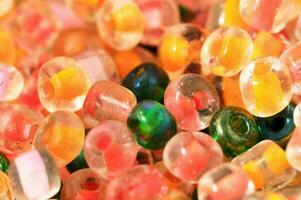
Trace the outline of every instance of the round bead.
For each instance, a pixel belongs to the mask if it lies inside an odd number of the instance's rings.
[[[68,172],[72,173],[76,171],[84,168],[88,168],[88,166],[85,159],[83,150],[77,155],[78,156],[67,165],[66,164],[67,171],[68,169]]]
[[[225,155],[233,157],[242,153],[246,151],[260,141],[260,135],[256,126],[255,121],[251,114],[243,109],[236,107],[225,107],[215,113],[214,117],[212,118],[209,129],[210,134],[221,146]]]
[[[177,121],[178,126],[185,130],[191,131],[195,131],[202,130],[208,127],[211,119],[215,112],[219,109],[220,105],[219,97],[217,92],[213,85],[209,81],[203,77],[199,75],[195,74],[185,74],[174,80],[170,83],[166,89],[164,96],[164,103],[166,107],[175,117]]]
[[[122,83],[122,85],[130,90],[134,93],[137,98],[138,101],[147,100],[147,99],[154,100],[158,101],[163,100],[164,93],[167,86],[169,82],[169,78],[167,74],[163,69],[158,67],[154,64],[150,63],[145,63],[140,65],[130,72],[125,78]]]
[[[142,38],[143,34],[143,28],[144,24],[143,20],[143,16],[140,10],[136,4],[131,0],[121,0],[117,1],[113,0],[106,0],[101,7],[96,16],[96,20],[98,31],[101,37],[106,44],[112,48],[118,50],[125,50],[130,49],[134,47],[139,43]]]
[[[240,28],[236,27],[221,27],[213,32],[207,37],[201,50],[201,54],[202,66],[204,67],[204,71],[212,73],[219,76],[228,77],[233,76],[239,73],[246,63],[247,64],[251,56],[253,49],[253,43],[252,39],[247,32]]]
[[[17,98],[21,93],[23,89],[24,85],[24,79],[22,75],[19,70],[18,70],[14,67],[8,65],[2,64],[0,64],[0,102],[13,100]]]
[[[223,159],[223,154],[221,149],[219,145],[209,136],[203,133],[199,132],[180,132],[170,139],[164,148],[163,157],[164,164],[169,171],[174,175],[184,181],[190,181],[194,183],[200,178],[202,174],[214,167],[222,163]]]
[[[301,161],[300,150],[299,150],[301,147],[301,131],[300,127],[297,127],[294,131],[287,145],[286,150],[286,156],[291,166],[299,171],[301,171]]]
[[[66,57],[56,57],[43,64],[40,70],[38,78],[38,92],[39,98],[44,108],[50,112],[54,112],[59,110],[63,110],[73,112],[79,110],[82,106],[85,98],[88,92],[90,85],[89,77],[87,75],[78,65],[73,59]]]
[[[137,103],[136,97],[130,90],[115,83],[107,81],[99,81],[91,87],[86,98],[83,106],[84,118],[85,123],[89,127],[94,127],[100,122],[106,120],[117,120],[125,122],[127,119],[132,109]]]
[[[163,105],[155,101],[149,100],[144,100],[138,104],[133,109],[131,113],[128,118],[127,123],[128,126],[132,131],[134,135],[137,140],[138,144],[147,149],[153,150],[162,149],[171,137],[176,134],[177,128],[176,123],[174,117],[170,113]]]
[[[300,103],[295,107],[293,115],[293,119],[295,126],[300,127],[301,125],[301,103]]]
[[[35,146],[40,148],[44,147],[50,154],[54,159],[57,166],[61,168],[71,162],[80,152],[83,146],[85,137],[85,133],[84,126],[80,118],[75,114],[70,112],[62,111],[58,111],[51,114],[44,119],[36,133],[35,141],[34,142]]]
[[[118,121],[108,120],[102,122],[91,130],[88,134],[85,141],[84,150],[84,154],[87,162],[90,168],[101,177],[105,179],[110,179],[131,168],[134,164],[136,160],[138,148],[133,138],[131,133],[125,124]]]
[[[244,104],[247,110],[252,114],[259,117],[267,117],[272,116],[278,113],[284,109],[289,103],[292,98],[292,84],[289,71],[286,65],[278,59],[274,57],[264,57],[256,60],[245,66],[240,75],[240,88]]]

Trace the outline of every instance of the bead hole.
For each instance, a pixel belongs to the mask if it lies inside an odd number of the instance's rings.
[[[249,125],[246,120],[246,119],[240,116],[235,116],[231,118],[230,117],[229,123],[229,127],[230,125],[231,130],[237,134],[243,135],[248,134],[249,130]]]
[[[266,126],[269,130],[273,132],[277,132],[283,129],[285,125],[285,121],[284,118],[280,117],[274,117],[276,118],[266,119]]]
[[[94,191],[98,190],[100,185],[99,181],[95,178],[93,177],[89,177],[87,178],[81,183],[81,187],[83,190]]]

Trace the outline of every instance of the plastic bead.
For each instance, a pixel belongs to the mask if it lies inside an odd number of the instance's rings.
[[[223,154],[221,149],[219,145],[209,136],[203,133],[197,132],[180,132],[170,139],[164,148],[163,157],[164,164],[169,171],[174,175],[184,181],[197,182],[198,178],[207,171],[218,165],[222,163],[223,159]]]
[[[88,164],[91,169],[101,177],[105,179],[110,179],[131,168],[135,164],[138,149],[136,144],[133,138],[131,133],[125,124],[118,121],[108,120],[104,121],[91,130],[88,134],[85,141],[84,152],[85,157]]]
[[[247,173],[254,183],[257,189],[262,189],[266,190],[270,189],[275,190],[282,188],[292,180],[295,176],[296,172],[289,164],[286,157],[285,153],[282,148],[274,142],[269,140],[264,140],[256,145],[245,153],[241,154],[232,160],[232,163],[235,164],[240,165],[243,170]]]
[[[260,58],[247,65],[242,71],[240,77],[240,89],[245,106],[248,111],[252,114],[259,117],[267,117],[272,116],[278,113],[284,109],[289,103],[292,98],[292,84],[289,72],[287,66],[278,59],[274,57],[266,57],[264,58]]]
[[[0,199],[7,200],[11,200],[15,199],[13,198],[13,194],[9,178],[8,177],[4,172],[0,171]]]
[[[177,129],[176,122],[174,118],[170,113],[163,105],[155,101],[149,100],[144,100],[138,104],[133,109],[127,120],[127,124],[133,133],[138,143],[143,147],[147,149],[154,150],[162,149],[171,137],[176,134]]]
[[[128,74],[125,78],[122,83],[122,85],[130,90],[134,93],[137,98],[138,101],[147,100],[147,99],[159,101],[163,100],[165,90],[169,82],[169,78],[167,74],[163,69],[158,67],[154,64],[150,63],[145,63],[138,66]]]
[[[140,165],[132,168],[120,176],[112,180],[108,185],[106,191],[106,195],[105,200],[131,199],[131,200],[154,199],[159,198],[163,188],[163,176],[158,170],[151,166],[145,165]]]
[[[39,98],[44,108],[50,112],[54,112],[59,110],[63,110],[73,112],[79,110],[82,106],[85,98],[88,92],[90,85],[89,79],[87,75],[78,65],[73,59],[66,57],[58,57],[50,60],[43,65],[40,70],[38,80],[38,92]]]
[[[11,155],[17,155],[28,150],[32,149],[32,145],[35,134],[43,118],[42,114],[28,108],[18,105],[0,105],[0,148],[1,152]]]
[[[36,133],[35,141],[34,142],[35,146],[40,148],[44,147],[50,154],[54,159],[58,167],[62,167],[66,165],[72,161],[80,152],[83,146],[85,137],[84,125],[79,117],[73,113],[64,111],[58,111],[51,114],[44,119]]]
[[[218,110],[220,106],[219,97],[216,90],[213,86],[208,80],[201,76],[196,74],[185,74],[176,79],[170,83],[166,89],[164,97],[164,103],[166,107],[175,117],[177,121],[179,127],[185,130],[192,131],[196,131],[204,129],[208,127],[211,119],[214,113]]]
[[[205,41],[201,51],[201,55],[202,65],[205,69],[207,71],[219,76],[223,76],[228,77],[233,76],[239,73],[246,63],[247,64],[251,56],[253,49],[253,42],[251,38],[248,33],[241,29],[237,27],[222,27],[212,32]]]
[[[272,140],[279,144],[283,146],[287,143],[289,138],[290,138],[291,134],[295,128],[294,122],[293,118],[294,106],[290,105],[287,107],[279,113],[273,116],[265,118],[261,118],[257,117],[255,118],[258,129],[260,131],[261,139],[267,139]]]
[[[71,174],[64,183],[63,186],[61,193],[61,200],[75,200],[73,199],[80,200],[100,200],[104,199],[104,194],[107,183],[105,180],[101,179],[90,169],[81,169]]]
[[[117,1],[111,0],[106,0],[101,7],[96,16],[96,19],[98,31],[103,41],[109,46],[114,49],[119,50],[125,50],[130,49],[136,46],[140,41],[142,39],[144,27],[143,16],[140,10],[136,4],[131,0],[121,0]]]
[[[2,64],[0,64],[0,102],[13,100],[17,98],[21,93],[23,89],[24,85],[24,79],[21,73],[14,67],[8,65]]]
[[[249,178],[247,174],[237,166],[232,164],[223,164],[217,167],[212,169],[201,177],[198,183],[198,200],[213,199],[220,199],[229,200],[240,199],[254,192],[255,188],[254,184]]]
[[[135,96],[130,90],[112,82],[106,81],[99,81],[91,87],[85,100],[83,108],[84,114],[84,120],[87,126],[91,127],[95,127],[99,122],[106,120],[117,120],[125,122],[127,119],[133,107],[136,105],[137,101]]]
[[[216,112],[211,121],[209,129],[211,135],[221,146],[226,156],[234,157],[246,151],[260,141],[260,135],[256,126],[255,120],[252,115],[243,109],[236,107],[226,107]]]
[[[294,122],[295,126],[300,127],[301,125],[301,103],[299,103],[295,108],[294,110],[293,117]]]
[[[61,182],[59,176],[58,171],[54,162],[48,153],[44,150],[32,150],[22,154],[14,159],[10,166],[9,173],[9,178],[11,183],[14,196],[17,199],[47,199],[53,196],[59,191]]]
[[[159,46],[159,57],[163,68],[168,71],[173,72],[182,71],[188,66],[192,64],[196,64],[200,65],[200,59],[199,52],[203,43],[205,33],[201,29],[195,25],[191,24],[179,24],[172,26],[168,29],[163,37]]]
[[[66,167],[68,171],[68,172],[72,173],[76,171],[84,168],[88,168],[88,164],[87,164],[85,159],[83,149],[77,156],[76,158],[69,163]]]
[[[288,161],[292,167],[293,167],[299,171],[301,171],[301,156],[299,150],[301,146],[301,131],[300,127],[299,127],[295,129],[292,136],[289,141],[286,148],[286,154]]]

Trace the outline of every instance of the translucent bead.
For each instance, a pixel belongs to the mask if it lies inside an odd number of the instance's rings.
[[[253,49],[253,42],[249,34],[242,29],[237,27],[221,27],[209,35],[205,41],[201,51],[201,56],[202,66],[207,71],[219,76],[223,76],[228,77],[233,76],[239,73],[244,66],[244,65],[248,63],[252,53]]]
[[[184,181],[190,181],[196,183],[197,181],[205,172],[222,163],[223,159],[223,155],[222,151],[220,147],[211,137],[206,134],[199,132],[180,132],[170,139],[166,145],[164,149],[163,156],[163,160],[166,167],[172,174]]]
[[[61,191],[61,200],[96,200],[96,199],[100,200],[104,199],[104,194],[107,183],[105,180],[99,178],[92,170],[87,168],[88,169],[82,169],[75,172],[70,175],[66,180],[63,185],[63,187]]]
[[[164,103],[166,107],[175,117],[177,121],[178,126],[185,130],[191,131],[195,131],[204,129],[208,127],[211,119],[213,115],[220,107],[220,103],[218,94],[216,90],[212,84],[208,80],[201,76],[197,74],[185,74],[174,80],[169,84],[165,91],[164,98]]]
[[[234,164],[240,165],[242,169],[246,172],[255,184],[257,190],[261,189],[268,190],[270,189],[275,190],[282,188],[290,182],[296,175],[296,172],[289,164],[285,154],[284,150],[274,142],[269,140],[264,140],[256,145],[246,152],[241,154],[235,158],[231,162]]]
[[[4,172],[0,171],[0,199],[5,200],[11,200],[15,199],[13,198],[13,194],[10,181],[8,177]]]
[[[14,0],[4,0],[0,2],[0,18],[3,17],[11,11],[15,3],[14,4]]]
[[[105,179],[110,179],[131,168],[135,164],[138,149],[136,144],[133,138],[131,133],[125,124],[118,121],[108,120],[100,123],[89,132],[87,136],[85,141],[84,152],[85,157],[90,168],[95,172],[101,177]]]
[[[129,90],[115,83],[107,81],[99,81],[91,87],[85,100],[83,108],[84,116],[84,120],[87,126],[91,127],[95,127],[100,121],[109,120],[117,120],[125,122],[127,119],[133,107],[136,105],[137,101],[135,95]]]
[[[278,59],[274,57],[264,57],[256,60],[245,66],[240,75],[240,88],[245,107],[252,114],[259,117],[268,117],[276,114],[283,110],[289,103],[292,98],[292,84],[289,71],[286,65]]]
[[[15,158],[10,167],[8,175],[11,183],[14,196],[17,199],[27,200],[30,199],[47,199],[53,196],[59,191],[61,183],[60,177],[56,166],[54,162],[48,153],[44,150],[37,150],[36,149],[26,152]]]
[[[301,125],[301,103],[299,103],[295,108],[294,110],[293,117],[294,122],[295,126],[300,127]]]
[[[119,50],[125,50],[130,49],[136,46],[140,41],[142,39],[144,27],[143,16],[140,10],[136,4],[131,0],[121,0],[117,1],[111,0],[106,0],[101,7],[96,16],[96,20],[98,31],[103,41],[109,46],[114,49]]]
[[[0,64],[0,102],[13,100],[17,98],[21,93],[23,89],[24,85],[24,79],[22,75],[19,70],[18,71],[15,67],[3,64]]]
[[[57,57],[50,60],[43,65],[40,70],[38,80],[38,92],[39,98],[44,108],[50,112],[54,112],[58,110],[63,110],[73,112],[78,110],[82,108],[83,103],[86,96],[90,87],[90,83],[88,75],[83,71],[73,59],[66,57]]]
[[[198,184],[198,200],[215,199],[232,200],[236,199],[240,199],[247,195],[251,194],[255,191],[255,187],[253,183],[249,178],[247,174],[236,165],[226,163],[216,167],[206,173],[199,179]]]
[[[40,148],[44,147],[53,158],[57,166],[61,168],[71,162],[80,152],[83,146],[85,137],[84,125],[79,117],[73,113],[65,111],[58,111],[51,114],[44,119],[36,133],[36,135],[34,143],[36,147]]]
[[[300,127],[299,127],[294,130],[293,134],[290,139],[287,145],[286,150],[286,154],[288,161],[292,167],[293,167],[299,171],[301,171],[301,156],[300,152],[301,144],[301,131]]]

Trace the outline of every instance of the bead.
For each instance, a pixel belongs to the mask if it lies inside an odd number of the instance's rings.
[[[254,192],[255,188],[254,184],[249,178],[247,174],[237,166],[232,164],[223,164],[211,170],[202,176],[198,182],[198,200],[213,199],[223,199],[227,200],[236,199],[241,199],[245,196],[250,194]]]
[[[281,194],[277,193],[279,192],[268,191],[265,191],[261,192],[257,192],[243,199],[244,200],[287,200],[287,198]]]
[[[203,46],[201,50],[201,55],[202,65],[205,69],[205,71],[208,71],[216,75],[221,76],[228,77],[233,76],[239,73],[243,67],[247,64],[251,56],[253,49],[253,43],[251,38],[248,33],[241,29],[237,27],[221,27],[209,35],[205,41]]]
[[[81,200],[95,200],[99,199],[100,200],[104,199],[104,194],[107,183],[105,180],[101,179],[90,169],[81,169],[71,174],[64,183],[63,186],[61,193],[61,200],[72,200],[76,199]]]
[[[131,199],[132,200],[152,199],[156,199],[160,197],[160,193],[162,193],[163,185],[163,176],[158,170],[151,166],[147,165],[139,165],[132,168],[120,176],[112,180],[108,185],[106,191],[106,195],[105,200]]]
[[[214,113],[219,109],[220,105],[219,97],[214,87],[208,80],[201,76],[196,74],[185,74],[174,80],[170,83],[166,89],[164,96],[164,103],[166,107],[175,117],[177,121],[178,126],[182,128],[183,130],[194,131],[202,130],[208,127],[211,119]]]
[[[239,75],[234,75],[236,76],[228,77],[222,77],[221,83],[222,99],[225,107],[226,106],[233,106],[237,107],[244,108],[244,106],[240,90],[239,79]]]
[[[250,113],[241,108],[235,107],[226,107],[216,112],[211,121],[209,128],[210,135],[218,142],[223,150],[224,154],[230,157],[234,157],[246,151],[260,141],[260,135],[256,126],[255,120]]]
[[[301,156],[299,150],[301,146],[301,131],[300,127],[297,127],[294,131],[291,138],[290,139],[287,145],[286,150],[286,154],[288,161],[292,167],[293,167],[299,171],[301,171]]]
[[[164,164],[169,171],[174,175],[180,179],[184,181],[188,181],[196,183],[199,177],[207,171],[216,166],[222,163],[223,159],[223,154],[221,149],[219,145],[209,136],[203,133],[199,132],[180,132],[170,139],[164,148],[163,157]]]
[[[0,64],[0,102],[8,101],[16,99],[21,93],[23,89],[24,85],[24,79],[22,75],[19,70],[18,71],[15,67],[3,64]]]
[[[165,90],[169,82],[169,78],[166,72],[161,68],[160,68],[154,64],[150,63],[145,63],[138,66],[127,75],[124,79],[122,83],[122,85],[132,91],[135,95],[138,101],[147,100],[147,99],[152,100],[160,101],[163,100]]]
[[[7,173],[8,171],[9,166],[9,162],[7,158],[2,154],[0,152],[0,171],[3,171],[1,172]]]
[[[287,143],[289,138],[290,138],[291,134],[295,128],[294,122],[293,119],[294,106],[290,105],[287,106],[289,107],[287,107],[279,113],[273,116],[264,118],[255,117],[256,123],[262,140],[265,139],[272,140],[279,144],[279,145],[283,146]]]
[[[87,75],[78,65],[73,59],[66,57],[57,57],[48,61],[41,67],[38,78],[38,92],[39,98],[43,106],[46,110],[50,112],[54,112],[59,110],[63,110],[73,112],[79,110],[82,106],[85,98],[88,92],[90,85],[89,79]]]
[[[145,100],[137,104],[133,109],[127,120],[127,124],[133,133],[139,145],[146,149],[155,150],[162,149],[171,137],[176,134],[177,128],[176,123],[174,117],[170,113],[163,105],[155,101],[149,100]]]
[[[35,134],[37,129],[41,122],[43,118],[42,114],[38,112],[20,105],[1,105],[0,108],[0,149],[3,153],[11,155],[17,155],[28,150],[32,149],[32,145]]]
[[[0,40],[1,44],[0,49],[0,62],[12,65],[15,63],[17,55],[17,51],[16,47],[14,43],[14,39],[10,31],[4,28],[0,28]],[[0,6],[0,16],[1,14],[1,4]],[[9,0],[7,1],[12,1],[13,3],[13,0]],[[0,4],[3,2],[4,2],[3,0]],[[7,2],[3,3],[6,4],[6,3]]]
[[[179,24],[172,26],[168,29],[163,37],[159,46],[159,57],[163,68],[167,71],[174,72],[178,71],[182,71],[191,64],[196,64],[200,65],[200,61],[199,52],[203,43],[205,33],[198,26],[191,24]]]
[[[72,173],[79,170],[84,168],[88,168],[88,166],[85,159],[83,149],[77,156],[74,160],[73,160],[67,165],[66,166],[66,167],[68,171],[68,172]]]
[[[131,91],[126,88],[112,82],[106,81],[99,81],[91,87],[85,100],[83,107],[84,117],[84,121],[88,127],[94,127],[100,122],[106,120],[117,120],[125,122],[127,119],[133,107],[136,105],[137,101],[135,95]]]
[[[259,117],[267,117],[272,116],[278,113],[284,109],[289,103],[292,98],[292,85],[290,75],[287,66],[278,59],[274,57],[267,57],[263,58],[260,58],[256,60],[245,66],[240,75],[240,89],[245,107],[252,114]]]
[[[53,158],[55,162],[58,167],[62,167],[66,165],[72,161],[80,152],[83,146],[85,137],[84,125],[79,117],[73,113],[64,111],[58,111],[51,114],[44,119],[36,133],[36,135],[34,143],[36,147],[40,148],[44,147]]]
[[[239,12],[239,4],[240,0],[228,0],[225,2],[224,15],[224,25],[227,26],[236,26],[242,28],[246,30],[249,28],[248,26],[242,19]]]
[[[300,103],[295,107],[293,115],[293,119],[295,126],[300,127],[301,125],[301,103]]]
[[[54,162],[48,153],[44,150],[37,150],[35,149],[30,151],[26,152],[15,158],[13,162],[11,163],[8,175],[11,183],[14,196],[17,199],[47,199],[53,196],[59,191],[61,182],[59,177],[58,171]]]
[[[296,172],[289,164],[286,157],[285,153],[282,148],[274,142],[269,140],[264,140],[256,145],[246,152],[241,154],[233,159],[231,163],[235,164],[240,165],[243,170],[247,173],[254,183],[257,190],[261,189],[268,190],[270,189],[275,190],[282,188],[290,182],[295,176]]]
[[[108,120],[100,123],[95,127],[91,129],[86,138],[84,148],[84,154],[87,162],[90,168],[101,177],[108,180],[114,177],[131,168],[135,164],[138,149],[136,144],[133,138],[131,133],[125,124],[118,121]]]
[[[142,38],[143,34],[143,26],[144,28],[143,16],[140,10],[136,4],[131,0],[121,0],[117,1],[111,0],[106,0],[103,4],[100,9],[96,15],[96,20],[98,31],[101,37],[106,44],[112,48],[118,50],[125,50],[130,49],[134,47],[139,43]]]
[[[7,200],[11,200],[15,199],[13,198],[13,194],[10,181],[8,177],[4,172],[0,171],[0,199]]]

